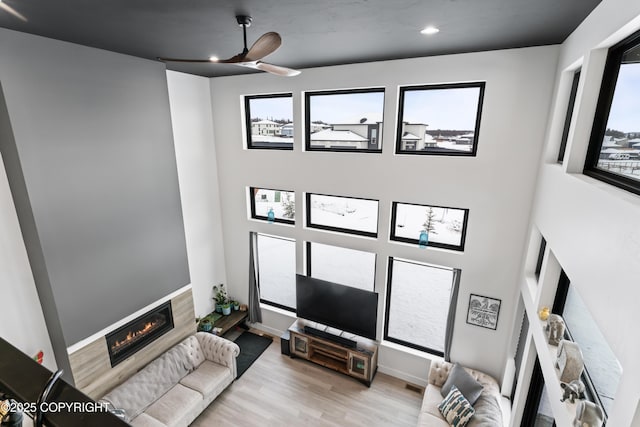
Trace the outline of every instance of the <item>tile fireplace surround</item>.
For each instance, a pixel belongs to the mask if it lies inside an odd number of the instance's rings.
[[[94,399],[99,398],[116,385],[120,383],[171,347],[196,331],[192,291],[190,287],[189,289],[170,299],[174,328],[147,345],[140,351],[133,354],[112,367],[108,350],[106,337],[102,336],[71,352],[69,356],[72,374],[76,387]]]

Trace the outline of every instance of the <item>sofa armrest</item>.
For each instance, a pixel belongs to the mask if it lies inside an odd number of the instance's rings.
[[[212,362],[222,365],[231,369],[234,379],[237,375],[237,370],[236,359],[240,352],[238,345],[231,341],[221,337],[205,332],[197,332],[196,335],[203,353],[206,359]]]

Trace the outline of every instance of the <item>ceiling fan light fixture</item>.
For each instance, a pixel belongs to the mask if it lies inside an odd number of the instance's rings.
[[[420,33],[424,35],[432,35],[437,33],[440,31],[437,27],[430,25],[421,30]]]

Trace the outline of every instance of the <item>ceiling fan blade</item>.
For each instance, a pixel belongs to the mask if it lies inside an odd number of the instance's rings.
[[[285,67],[275,65],[263,62],[258,61],[254,68],[271,73],[280,76],[295,76],[300,75],[301,71]]]
[[[18,12],[10,6],[0,0],[0,9],[4,10],[10,14],[23,21],[26,22],[28,21],[26,17],[20,13]]]
[[[245,61],[255,61],[259,60],[268,55],[272,53],[279,48],[282,42],[281,38],[279,34],[275,32],[269,32],[264,34],[253,44],[244,57]]]

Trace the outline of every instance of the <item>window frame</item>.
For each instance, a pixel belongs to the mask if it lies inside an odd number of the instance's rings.
[[[261,304],[264,304],[294,313],[296,312],[296,308],[287,306],[286,305],[275,302],[262,298],[262,293],[259,300]],[[256,232],[257,239],[259,239],[261,236],[269,238],[285,240],[294,243],[294,250],[297,243],[295,239],[288,238],[280,236]],[[258,270],[258,275],[260,271],[260,266],[259,251],[258,252],[258,258],[257,262]],[[295,277],[295,270],[294,275]],[[295,294],[295,288],[294,291]]]
[[[481,81],[476,82],[454,83],[421,85],[403,86],[399,87],[398,112],[395,147],[395,154],[402,155],[427,155],[475,157],[477,153],[480,126],[483,107],[486,82]],[[448,151],[437,151],[437,152],[426,150],[419,151],[401,150],[401,141],[403,132],[404,100],[406,92],[410,91],[431,90],[454,89],[460,88],[479,88],[479,92],[474,131],[474,141],[470,152],[450,150]]]
[[[375,280],[377,272],[377,260],[378,254],[375,252],[371,252],[339,246],[328,244],[318,242],[306,241],[305,250],[305,263],[306,276],[309,277],[318,278],[312,275],[312,252],[311,248],[313,243],[322,245],[335,247],[340,249],[344,249],[367,253],[374,254],[373,273],[373,281],[370,289],[364,289],[371,292],[375,292]],[[347,286],[351,285],[337,282],[333,283],[338,283]],[[327,280],[325,279],[319,279],[322,280]],[[362,289],[355,287],[353,288]]]
[[[250,106],[251,100],[258,99],[285,98],[291,98],[292,102],[292,115],[293,113],[293,93],[277,93],[274,94],[245,95],[244,98],[245,131],[246,133],[247,149],[266,150],[280,150],[291,151],[294,149],[295,141],[295,135],[291,138],[291,147],[282,145],[270,147],[268,146],[255,146],[252,140],[251,125],[252,124],[251,117]]]
[[[309,228],[330,231],[366,237],[374,238],[378,237],[380,214],[380,201],[376,199],[371,199],[359,197],[341,196],[318,193],[307,192],[305,193],[306,227]],[[376,232],[371,232],[351,229],[312,223],[311,220],[311,195],[348,199],[372,201],[377,202],[376,223]]]
[[[338,148],[323,148],[311,146],[311,110],[310,101],[312,96],[318,96],[369,93],[382,93],[383,97],[382,106],[382,122],[383,129],[385,124],[384,119],[384,107],[386,92],[384,87],[370,87],[372,88],[343,89],[316,91],[308,91],[304,93],[305,119],[305,151],[316,152],[338,152],[342,153],[346,152],[355,153],[382,153],[382,132],[377,136],[379,143],[379,149],[358,149],[346,148],[342,149]]]
[[[384,318],[383,341],[384,340],[410,348],[444,358],[444,352],[400,339],[389,336],[389,315],[391,311],[391,300],[393,271],[393,263],[395,259],[399,260],[401,262],[409,263],[432,268],[438,268],[449,269],[449,267],[433,265],[411,260],[389,256],[388,260],[385,309]],[[454,283],[450,284],[453,288]],[[453,271],[456,269],[452,268],[450,269]]]
[[[258,215],[256,212],[255,197],[255,190],[263,190],[276,191],[290,193],[294,193],[294,204],[295,202],[295,191],[291,190],[274,189],[270,188],[257,187],[249,186],[250,208],[250,212],[252,220],[253,219],[264,221],[269,221],[267,216]],[[295,219],[287,219],[275,217],[273,222],[278,223],[293,225],[295,225]]]
[[[566,113],[565,117],[565,121],[558,154],[557,162],[561,164],[564,162],[564,158],[566,150],[567,140],[568,142],[568,136],[575,106],[576,97],[581,73],[581,68],[578,68],[574,73],[572,80],[572,85],[570,91],[568,104]]]
[[[538,251],[538,253],[534,270],[534,275],[538,283],[540,281],[540,277],[542,265],[545,257],[546,248],[547,244],[546,239],[541,235],[540,245]]]
[[[597,166],[608,122],[612,102],[618,79],[619,71],[622,64],[622,58],[627,50],[640,45],[640,30],[612,46],[609,50],[606,61],[599,95],[586,157],[583,174],[630,192],[640,195],[640,180],[635,180],[619,174],[615,174],[599,168]]]
[[[419,238],[417,237],[414,239],[395,235],[396,222],[397,218],[397,204],[417,206],[428,208],[439,208],[460,210],[464,212],[463,224],[461,234],[461,241],[460,245],[455,245],[437,242],[433,242],[430,237],[428,242],[427,247],[446,249],[464,252],[467,229],[469,213],[469,209],[432,205],[425,205],[417,203],[410,203],[393,201],[391,209],[390,240],[393,241],[419,245]]]

